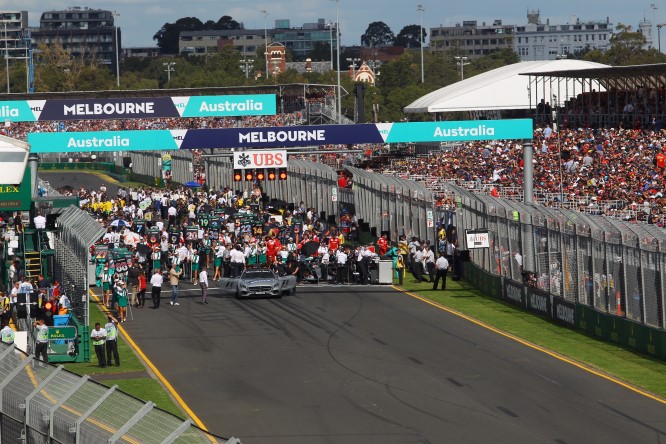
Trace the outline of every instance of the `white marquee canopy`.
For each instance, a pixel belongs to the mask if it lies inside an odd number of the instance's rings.
[[[405,113],[424,113],[489,110],[529,109],[536,106],[534,97],[530,106],[529,88],[530,76],[520,74],[537,73],[545,73],[554,71],[585,69],[607,67],[607,65],[591,62],[576,60],[565,59],[552,61],[529,61],[517,63],[498,68],[455,83],[425,95],[404,108]],[[561,100],[567,100],[564,90],[568,90],[568,96],[572,96],[575,91],[581,92],[580,84],[574,85],[575,79],[569,79],[558,82],[554,81],[552,85],[541,82],[538,89],[545,88],[545,91],[538,91],[538,97],[551,97],[555,94],[561,94]],[[598,92],[605,89],[593,82],[593,86]]]

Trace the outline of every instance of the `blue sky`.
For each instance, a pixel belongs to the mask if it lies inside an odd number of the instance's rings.
[[[376,21],[384,21],[396,35],[405,25],[419,24],[420,17],[416,7],[420,2],[425,8],[423,15],[423,26],[427,29],[438,25],[452,26],[465,20],[491,23],[496,19],[501,19],[504,24],[526,24],[526,9],[539,9],[543,23],[549,18],[551,24],[567,24],[573,15],[585,21],[610,19],[613,24],[621,23],[630,24],[635,30],[638,23],[644,16],[651,21],[654,14],[656,23],[666,23],[666,2],[654,2],[657,8],[654,12],[649,1],[645,3],[623,0],[593,0],[585,2],[570,0],[539,2],[511,0],[477,0],[462,2],[445,2],[441,0],[339,0],[341,39],[342,45],[358,45],[369,23]],[[155,44],[151,37],[165,22],[174,22],[180,17],[193,16],[203,20],[216,20],[223,15],[229,15],[249,28],[264,29],[264,16],[261,11],[268,10],[268,27],[271,29],[274,19],[291,19],[291,26],[300,26],[304,23],[316,22],[318,18],[335,21],[337,3],[333,0],[254,0],[86,0],[1,0],[0,7],[5,10],[28,10],[30,26],[37,26],[41,12],[75,6],[115,10],[121,14],[116,20],[123,33],[123,46],[151,46]]]

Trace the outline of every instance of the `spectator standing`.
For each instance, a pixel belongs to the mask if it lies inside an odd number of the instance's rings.
[[[201,289],[201,294],[202,298],[201,303],[204,304],[208,304],[207,300],[208,278],[207,271],[205,267],[204,266],[199,274],[199,280],[198,278],[199,285]]]
[[[433,291],[437,289],[440,278],[442,279],[442,290],[446,290],[446,279],[449,266],[449,263],[445,256],[440,256],[435,263],[436,273],[433,287]]]
[[[100,323],[96,323],[94,328],[91,333],[91,340],[95,350],[96,355],[98,360],[98,364],[100,368],[106,368],[105,352],[106,330],[101,328]]]
[[[163,282],[163,278],[161,272],[159,268],[155,269],[150,281],[152,287],[151,291],[151,295],[153,304],[153,309],[158,309],[160,305],[161,289]]]
[[[125,282],[121,280],[120,286],[117,292],[117,296],[118,302],[117,301],[118,309],[118,313],[121,322],[126,322],[126,315],[128,300],[128,293]]]
[[[180,305],[177,300],[178,296],[179,282],[180,277],[182,274],[182,269],[174,264],[171,268],[169,274],[170,284],[172,288],[172,294],[171,298],[170,305],[174,305],[178,306]]]
[[[144,308],[145,304],[145,296],[147,285],[147,281],[146,276],[144,270],[140,270],[138,281],[138,285],[139,289],[138,294],[138,301],[137,306],[140,308]]]
[[[428,274],[430,283],[434,282],[435,270],[435,258],[434,253],[430,247],[430,246],[426,244],[423,251],[423,257],[424,267]]]
[[[48,342],[49,328],[45,324],[44,318],[40,318],[33,324],[35,328],[36,332],[35,355],[36,359],[40,359],[44,362],[48,362],[47,349],[48,351]]]
[[[140,270],[138,264],[134,263],[128,271],[128,281],[129,287],[128,292],[131,296],[129,303],[133,306],[138,307],[138,299],[137,299],[139,279]]]
[[[105,325],[105,329],[106,335],[105,339],[106,357],[106,364],[111,367],[112,363],[112,356],[115,363],[115,365],[119,367],[120,365],[120,361],[117,344],[118,331],[117,327],[118,323],[117,319],[110,315],[108,317],[108,321]]]
[[[0,331],[0,339],[4,344],[9,345],[13,344],[15,339],[15,334],[14,330],[10,327],[8,323],[5,323],[3,328]]]

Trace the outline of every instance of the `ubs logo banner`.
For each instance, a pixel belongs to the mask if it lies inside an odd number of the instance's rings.
[[[234,169],[250,169],[273,168],[283,168],[287,167],[287,150],[247,150],[249,151],[234,152],[233,157],[233,165]]]

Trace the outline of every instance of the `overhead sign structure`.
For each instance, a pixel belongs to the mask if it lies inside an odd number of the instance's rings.
[[[466,243],[468,249],[472,249],[489,248],[489,234],[488,230],[466,230]]]
[[[343,125],[202,129],[194,130],[164,130],[44,133],[29,133],[28,138],[33,153],[108,151],[200,149],[251,148],[272,148],[350,144],[369,144],[423,142],[437,142],[514,139],[532,139],[532,119],[517,119],[498,121],[419,122]]]
[[[0,121],[12,122],[87,120],[153,118],[255,116],[276,114],[276,94],[262,94],[256,95],[192,96],[160,97],[150,98],[106,98],[84,99],[55,99],[0,102]]]
[[[233,169],[249,169],[272,168],[287,168],[287,150],[249,150],[247,151],[237,151],[233,153]]]

